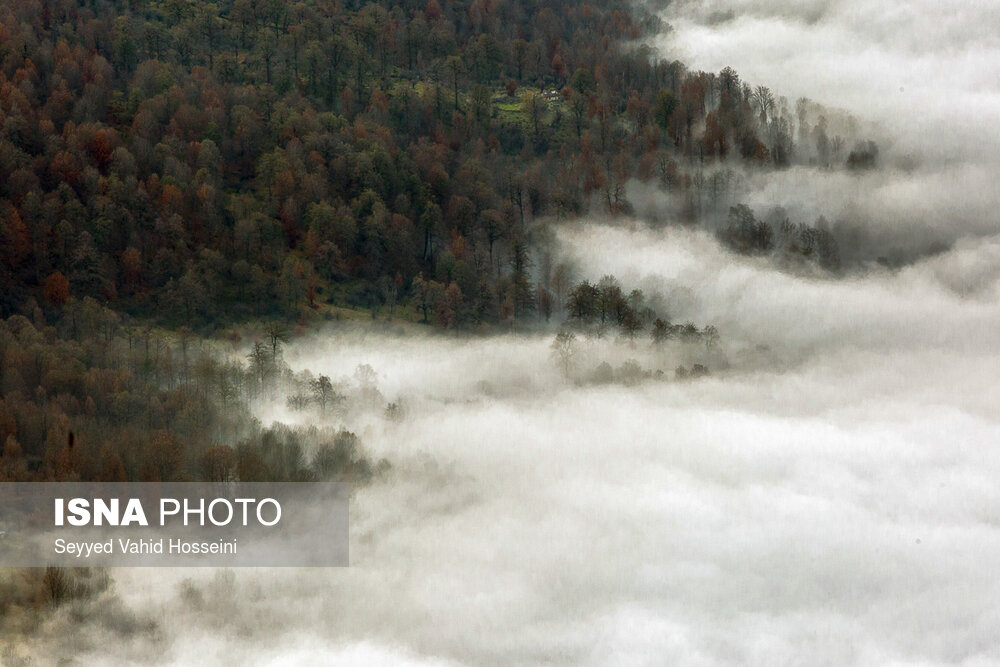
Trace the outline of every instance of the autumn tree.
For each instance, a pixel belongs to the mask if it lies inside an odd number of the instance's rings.
[[[55,271],[46,278],[44,286],[44,298],[49,305],[61,306],[68,301],[70,294],[69,280],[59,271]]]

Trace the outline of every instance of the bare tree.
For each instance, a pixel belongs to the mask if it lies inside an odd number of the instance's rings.
[[[271,322],[265,328],[265,333],[268,339],[271,350],[271,361],[276,364],[280,350],[280,345],[287,342],[289,338],[287,327],[284,322]]]
[[[562,331],[557,334],[551,346],[554,353],[557,358],[565,376],[569,378],[574,362],[574,358],[576,354],[576,338],[574,333]]]
[[[320,407],[322,411],[326,410],[328,406],[336,400],[336,394],[329,376],[321,375],[310,382],[310,387],[312,391],[314,399]]]
[[[766,128],[768,125],[775,109],[775,99],[769,88],[763,86],[759,86],[754,90],[753,99],[753,103],[758,112],[760,121],[762,127]]]
[[[260,342],[255,342],[248,357],[248,361],[252,372],[262,387],[268,374],[270,369],[270,365],[264,344]]]

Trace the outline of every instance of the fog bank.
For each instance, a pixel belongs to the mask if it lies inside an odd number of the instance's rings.
[[[833,224],[847,259],[865,261],[882,257],[901,264],[951,245],[964,236],[981,237],[1000,233],[1000,135],[993,126],[1000,115],[1000,38],[994,27],[1000,23],[1000,6],[991,2],[866,2],[862,0],[781,0],[772,3],[753,0],[714,0],[707,2],[676,1],[669,4],[663,17],[673,28],[652,41],[662,55],[682,60],[688,67],[715,72],[732,65],[749,84],[767,86],[793,108],[798,98],[808,98],[839,114],[850,113],[880,145],[880,169],[861,174],[802,168],[755,176],[744,200],[762,214],[775,205],[788,208],[793,221],[811,224],[822,214]]]
[[[677,1],[669,5],[664,17],[674,28],[656,43],[665,53],[682,59],[689,67],[717,72],[727,65],[736,68],[744,79],[793,100],[804,96],[830,107],[846,109],[863,120],[879,122],[894,139],[893,150],[900,154],[915,153],[939,160],[967,160],[996,163],[1000,137],[983,124],[1000,116],[1000,40],[994,27],[1000,22],[1000,7],[990,2],[891,1],[872,4],[863,0],[785,0],[762,2],[755,0],[713,0],[709,2]]]
[[[115,571],[117,598],[100,601],[80,626],[67,609],[49,622],[31,648],[39,655],[106,655],[106,665],[138,660],[188,664],[193,660],[290,664],[770,664],[990,664],[1000,659],[995,641],[1000,545],[1000,424],[995,409],[1000,371],[997,243],[963,246],[902,270],[835,282],[779,273],[762,261],[732,258],[703,233],[593,226],[559,240],[584,277],[609,271],[663,294],[677,316],[717,324],[729,366],[697,380],[648,379],[632,385],[579,383],[562,375],[544,336],[465,339],[392,335],[335,328],[292,345],[285,356],[293,368],[342,377],[370,364],[382,401],[406,405],[402,418],[389,419],[377,408],[337,418],[395,466],[389,476],[357,491],[352,501],[351,568],[337,570],[199,571]],[[669,366],[643,339],[635,344],[581,340],[579,368],[606,358]],[[296,419],[276,403],[262,418]]]

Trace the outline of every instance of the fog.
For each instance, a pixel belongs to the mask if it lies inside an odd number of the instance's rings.
[[[561,243],[583,276],[593,279],[608,272],[618,276],[627,284],[636,283],[665,295],[672,321],[692,319],[714,323],[733,346],[740,343],[772,347],[779,359],[795,360],[804,352],[816,354],[872,352],[894,356],[906,350],[939,350],[958,347],[967,353],[995,353],[997,280],[1000,275],[1000,238],[961,242],[953,250],[896,271],[878,268],[842,279],[803,277],[773,270],[766,258],[735,258],[704,233],[677,228],[653,231],[638,223],[631,227],[598,225],[562,234]]]
[[[1000,6],[990,2],[930,1],[907,2],[903,0],[873,3],[862,0],[768,0],[714,0],[707,2],[676,1],[669,5],[664,17],[674,28],[656,43],[662,50],[683,60],[689,67],[717,72],[729,64],[754,85],[766,85],[791,100],[803,96],[834,108],[847,109],[862,120],[877,121],[895,138],[894,152],[912,152],[943,160],[972,160],[996,163],[1000,136],[988,126],[1000,116],[1000,40],[994,27],[1000,22]]]
[[[907,237],[942,237],[949,248],[895,270],[867,266],[840,278],[780,271],[766,258],[735,257],[703,230],[595,220],[556,231],[557,255],[591,280],[609,273],[659,299],[671,321],[716,325],[722,340],[707,377],[677,381],[671,369],[704,353],[678,347],[658,352],[647,340],[579,339],[570,378],[553,357],[550,333],[471,338],[335,326],[291,343],[284,356],[291,367],[349,382],[360,364],[376,372],[377,397],[356,409],[328,417],[292,412],[281,399],[259,407],[261,420],[340,425],[357,432],[367,452],[392,461],[393,471],[356,491],[351,501],[351,568],[322,570],[115,570],[113,590],[94,601],[63,606],[15,650],[47,661],[70,656],[88,664],[165,663],[275,664],[856,665],[997,664],[1000,590],[1000,391],[1000,239],[996,237],[995,132],[981,121],[998,118],[997,9],[985,3],[744,2],[676,3],[667,12],[674,29],[661,45],[704,69],[733,65],[747,80],[851,110],[895,132],[889,156],[917,155],[916,169],[891,167],[860,177],[800,167],[753,183],[752,204],[785,206],[806,218],[862,209],[873,237],[906,249]],[[629,384],[588,382],[588,374],[603,360],[616,367],[628,359],[665,376]],[[383,407],[393,401],[404,407],[400,419],[388,419]]]
[[[307,664],[941,664],[988,664],[1000,659],[995,640],[1000,546],[1000,425],[996,416],[1000,272],[998,243],[971,243],[908,267],[839,281],[806,278],[776,271],[763,260],[733,258],[699,232],[595,224],[559,238],[563,253],[584,277],[610,273],[660,293],[676,318],[717,324],[727,365],[697,380],[649,379],[630,386],[588,384],[580,379],[598,361],[635,358],[645,367],[673,368],[675,352],[656,353],[647,341],[581,340],[573,378],[564,378],[549,349],[551,335],[466,339],[335,328],[289,346],[285,359],[295,369],[349,378],[359,363],[373,367],[382,399],[405,405],[403,418],[391,421],[376,407],[329,419],[356,430],[369,450],[394,462],[391,474],[356,492],[352,500],[351,567],[337,570],[115,571],[115,591],[99,600],[82,627],[72,605],[61,610],[24,649],[120,664],[127,661]],[[261,408],[262,418],[315,422],[276,403]]]
[[[727,204],[746,203],[762,220],[778,207],[794,223],[815,224],[820,215],[826,218],[836,238],[845,269],[852,270],[883,258],[894,265],[902,265],[950,247],[963,238],[983,238],[999,233],[1000,195],[997,185],[998,166],[968,163],[949,165],[928,163],[921,167],[909,170],[887,167],[862,173],[821,169],[800,165],[777,171],[746,171],[736,168],[741,180],[726,197],[715,217],[716,227],[725,226]],[[634,183],[629,191],[629,198],[639,213],[651,219],[658,219],[678,201],[654,186]]]
[[[837,235],[847,259],[863,261],[885,256],[899,264],[949,246],[964,236],[989,236],[997,233],[1000,207],[1000,135],[995,126],[1000,116],[1000,39],[994,27],[1000,23],[1000,6],[992,2],[866,2],[862,0],[824,0],[760,2],[753,0],[714,0],[708,3],[679,0],[669,4],[663,15],[672,29],[652,41],[662,55],[681,60],[691,68],[715,72],[732,65],[747,83],[767,86],[794,108],[797,98],[808,98],[831,110],[828,115],[849,113],[862,127],[861,133],[879,141],[881,168],[861,175],[800,166],[783,172],[756,175],[744,200],[760,214],[777,205],[788,209],[793,222],[813,223],[819,215],[841,223]]]

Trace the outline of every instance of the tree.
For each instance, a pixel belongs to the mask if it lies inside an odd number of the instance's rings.
[[[446,328],[450,327],[457,321],[464,298],[461,290],[456,283],[452,282],[444,290],[442,297],[438,299],[437,305],[437,315],[439,323]]]
[[[429,21],[439,21],[442,17],[442,9],[438,1],[439,0],[428,0],[425,10],[425,15]]]
[[[49,305],[61,306],[65,304],[69,298],[70,294],[70,287],[67,279],[60,271],[55,271],[46,278],[44,286],[44,298]]]
[[[133,247],[129,247],[120,255],[120,263],[124,279],[124,285],[129,292],[135,292],[141,282],[142,264],[142,260],[140,251]]]
[[[599,282],[597,286],[597,307],[600,320],[602,325],[611,322],[620,325],[619,316],[624,299],[620,285],[615,277],[610,275],[605,275]]]
[[[280,353],[281,344],[288,342],[289,336],[287,327],[283,322],[277,321],[269,322],[265,327],[265,334],[269,343],[271,351],[271,363],[277,364]]]
[[[428,281],[424,280],[422,271],[414,279],[411,287],[412,299],[414,306],[420,310],[425,323],[429,322],[428,316],[430,311],[434,309],[439,300],[444,296],[444,289],[441,284],[433,280]]]
[[[587,281],[583,281],[571,290],[567,306],[571,316],[584,324],[588,324],[594,320],[598,311],[598,289]]]
[[[754,91],[753,99],[754,105],[757,109],[759,114],[759,122],[762,127],[767,127],[775,108],[775,102],[774,97],[769,88],[762,86],[758,86]]]
[[[31,238],[27,227],[16,209],[11,209],[4,220],[0,220],[3,242],[2,257],[9,267],[17,268],[31,253]]]
[[[445,65],[451,76],[453,91],[453,102],[455,110],[459,110],[459,78],[464,69],[462,59],[457,56],[449,56],[446,60]]]
[[[155,432],[151,441],[148,446],[143,466],[144,470],[143,477],[145,481],[180,481],[181,465],[184,454],[184,444],[178,439],[174,433],[166,429],[160,429]]]
[[[248,357],[249,364],[254,377],[262,387],[271,371],[271,363],[265,345],[257,340],[253,345]]]
[[[653,323],[651,331],[651,337],[655,345],[661,346],[672,337],[672,328],[669,322],[658,317]]]
[[[511,280],[512,299],[514,310],[513,314],[515,319],[534,311],[535,305],[535,295],[528,277],[530,262],[528,255],[527,245],[524,239],[518,237],[512,242],[511,255],[511,267],[512,271]]]
[[[828,162],[830,150],[830,143],[826,132],[827,124],[827,119],[821,115],[818,120],[817,124],[813,129],[813,136],[815,143],[817,154],[821,165],[826,166]]]
[[[326,411],[327,407],[339,399],[336,393],[329,377],[325,375],[321,375],[310,382],[310,386],[314,399],[322,411]]]
[[[564,376],[568,378],[572,369],[576,352],[576,336],[571,332],[561,331],[556,336],[551,345],[551,348],[556,356],[563,372]]]
[[[536,302],[540,315],[544,318],[546,322],[550,320],[553,310],[553,301],[552,294],[546,289],[539,285],[537,289],[537,295]]]
[[[537,92],[528,90],[521,94],[521,106],[528,118],[531,128],[532,139],[537,142],[541,139],[541,123],[546,107],[544,99]]]
[[[516,70],[516,76],[518,81],[524,81],[524,68],[528,60],[528,55],[531,48],[529,44],[524,39],[518,38],[512,42],[512,52]]]
[[[629,307],[624,310],[620,323],[620,327],[623,335],[628,339],[633,340],[642,328],[642,320],[633,308]]]
[[[708,325],[701,331],[701,337],[705,344],[708,350],[713,350],[717,348],[719,344],[719,333],[715,326]]]
[[[574,71],[569,83],[571,87],[584,96],[588,96],[594,92],[596,85],[593,75],[589,69],[585,67],[577,67]]]
[[[359,439],[355,434],[343,429],[336,435],[332,444],[324,443],[318,450],[312,462],[312,466],[320,480],[333,479],[343,476],[359,475],[364,478],[371,474],[370,466],[359,454]]]
[[[849,169],[856,170],[862,170],[873,169],[877,164],[879,151],[877,144],[873,141],[869,141],[859,142],[847,157],[846,165]]]
[[[729,223],[723,237],[728,245],[739,252],[745,253],[770,251],[773,246],[773,232],[770,225],[765,221],[757,221],[752,209],[744,204],[739,204],[729,208]]]
[[[669,128],[671,119],[677,107],[677,100],[672,91],[664,89],[658,92],[654,106],[653,114],[657,124],[665,131]]]
[[[210,482],[229,482],[235,477],[236,455],[233,449],[226,445],[219,445],[208,448],[202,456],[201,465],[201,472],[204,480]]]

